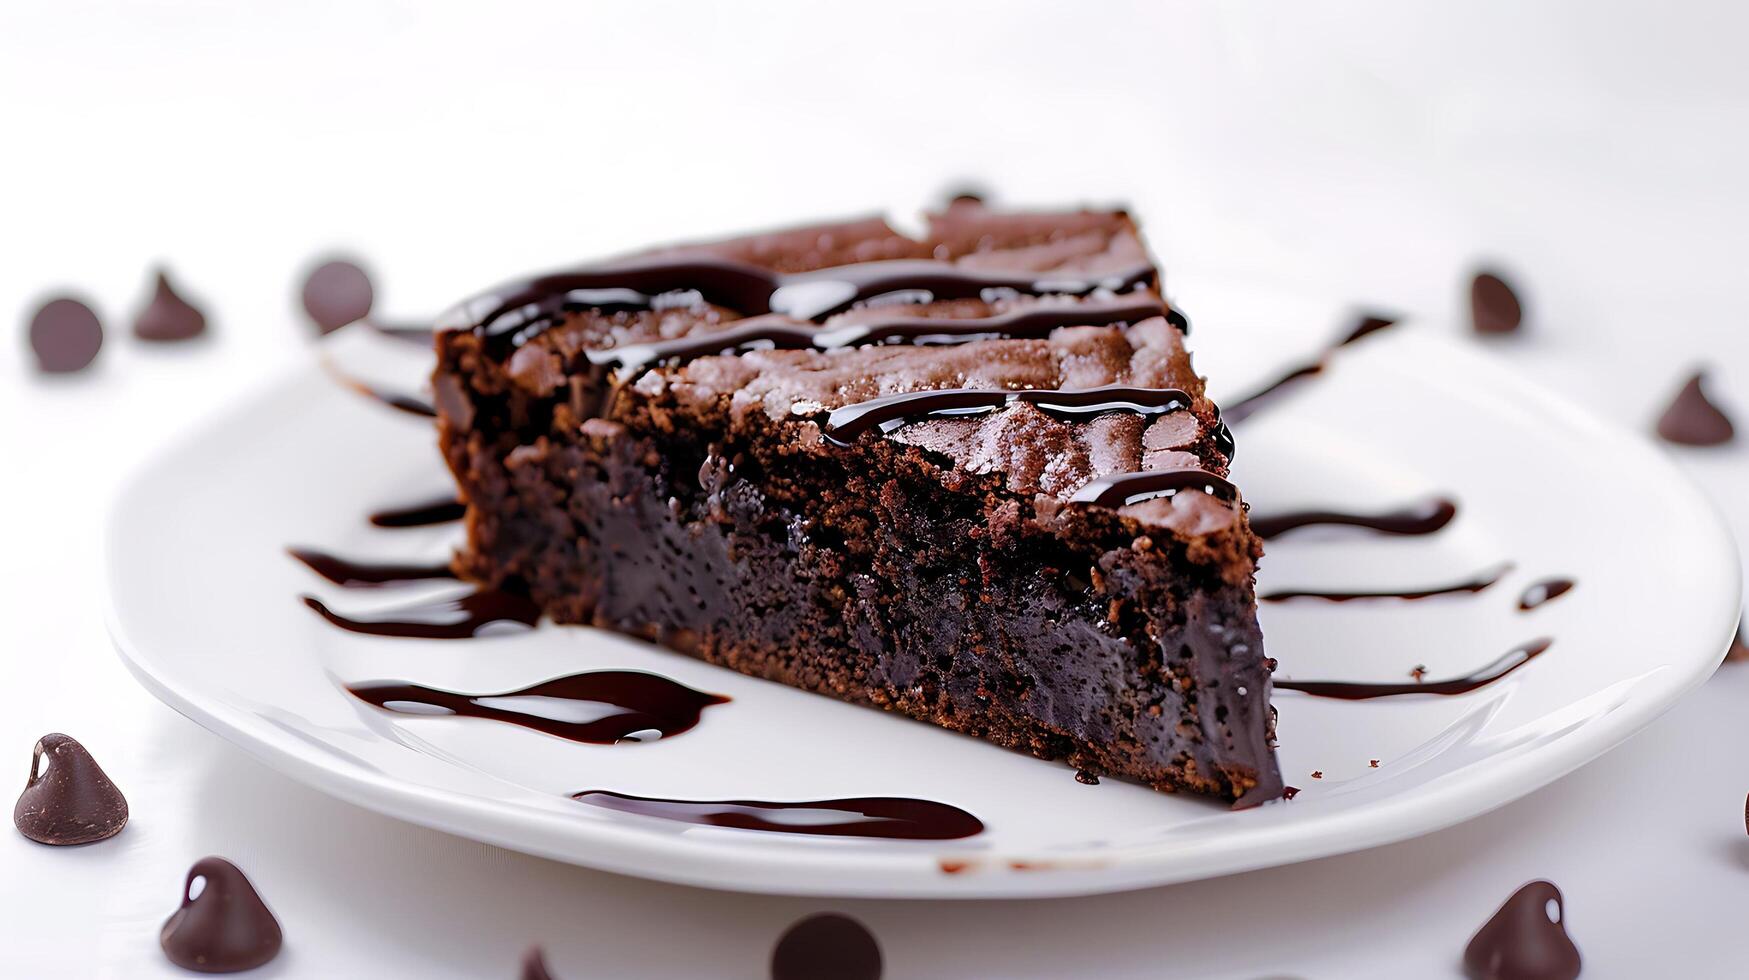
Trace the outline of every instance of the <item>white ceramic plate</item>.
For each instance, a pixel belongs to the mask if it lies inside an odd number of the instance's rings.
[[[1069,770],[914,722],[751,679],[622,637],[574,626],[461,642],[369,638],[334,630],[297,601],[310,592],[349,612],[405,601],[405,597],[329,588],[284,554],[295,543],[365,558],[437,559],[454,543],[457,526],[393,531],[367,526],[367,510],[428,496],[449,486],[428,425],[339,388],[312,359],[168,450],[129,484],[114,508],[107,539],[112,631],[130,668],[162,700],[289,775],[354,803],[427,826],[551,858],[651,878],[737,890],[850,896],[1015,897],[1103,892],[1195,879],[1370,847],[1447,827],[1529,793],[1617,744],[1710,674],[1725,649],[1739,610],[1738,566],[1731,539],[1701,495],[1643,440],[1601,425],[1469,349],[1402,327],[1349,348],[1326,376],[1240,428],[1237,476],[1256,515],[1321,503],[1365,509],[1442,491],[1460,500],[1459,518],[1434,537],[1396,538],[1308,531],[1270,543],[1259,590],[1408,586],[1454,579],[1507,560],[1515,568],[1499,586],[1473,596],[1411,601],[1266,604],[1263,628],[1281,677],[1401,680],[1418,663],[1434,678],[1462,674],[1537,636],[1555,639],[1549,652],[1496,685],[1466,695],[1345,702],[1278,693],[1281,768],[1298,798],[1242,813],[1117,782],[1081,786]],[[344,694],[342,683],[394,677],[470,692],[504,690],[594,667],[646,669],[731,698],[689,732],[657,743],[607,747],[578,744],[490,721],[384,714]],[[679,824],[582,806],[566,796],[585,787],[667,797],[796,800],[873,795],[913,796],[953,803],[981,817],[988,830],[962,842],[906,842],[798,836]],[[1203,299],[1197,310],[1199,364],[1219,378],[1266,375],[1284,359],[1241,347],[1268,331],[1247,329],[1243,300]],[[417,377],[424,355],[352,329],[326,343],[327,355],[370,377]],[[1538,578],[1561,575],[1579,582],[1569,594],[1528,614],[1516,609],[1521,590]]]

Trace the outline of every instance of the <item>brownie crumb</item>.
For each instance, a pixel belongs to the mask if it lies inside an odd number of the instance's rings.
[[[1098,775],[1084,770],[1077,770],[1075,774],[1076,781],[1084,785],[1099,785],[1100,780]]]
[[[1324,774],[1321,770],[1316,770],[1311,773],[1311,778],[1316,779],[1322,779]]]
[[[1369,762],[1369,767],[1374,769],[1379,768],[1380,764],[1380,760],[1376,759],[1370,759]]]
[[[1300,792],[1300,788],[1291,785],[1283,787],[1282,800],[1293,800]]]
[[[1423,681],[1428,672],[1427,667],[1423,664],[1416,664],[1408,674],[1417,682]]]

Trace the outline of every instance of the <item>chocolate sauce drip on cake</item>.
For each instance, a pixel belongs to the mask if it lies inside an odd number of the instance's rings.
[[[1465,694],[1500,680],[1545,652],[1554,642],[1549,638],[1542,638],[1513,649],[1500,658],[1469,675],[1438,681],[1402,683],[1381,683],[1326,681],[1294,681],[1277,678],[1273,681],[1275,690],[1297,691],[1315,696],[1348,700],[1363,700],[1384,697],[1427,694],[1448,696]]]
[[[350,560],[312,549],[288,548],[289,554],[329,581],[350,588],[368,588],[426,580],[452,580],[457,577],[447,563],[425,564],[374,563]]]
[[[161,947],[172,962],[188,970],[206,973],[229,973],[255,969],[273,959],[282,948],[283,934],[279,923],[246,876],[232,863],[221,857],[206,857],[195,863],[186,875],[181,906],[164,922],[160,937]],[[193,886],[198,878],[203,882],[198,892]]]
[[[334,612],[314,596],[302,596],[302,601],[333,625],[352,632],[374,636],[428,639],[463,639],[519,631],[536,626],[540,616],[540,608],[527,597],[497,590],[479,590],[459,597],[433,600],[376,614],[370,619],[345,616]]]
[[[1472,980],[1574,980],[1581,974],[1581,956],[1564,928],[1564,901],[1560,890],[1549,881],[1540,880],[1527,883],[1514,893],[1474,936],[1465,949],[1463,958],[1466,975]]]
[[[1109,412],[1128,412],[1151,416],[1190,408],[1192,398],[1182,390],[1105,386],[1091,389],[1053,390],[951,389],[905,392],[845,406],[831,412],[824,433],[835,445],[849,445],[864,432],[878,428],[884,432],[929,417],[950,417],[976,414],[1023,401],[1056,418],[1082,419]]]
[[[1344,526],[1360,528],[1391,535],[1428,535],[1443,529],[1456,517],[1458,507],[1454,501],[1441,497],[1433,497],[1395,510],[1369,514],[1324,510],[1307,510],[1250,518],[1251,529],[1261,538],[1271,539],[1301,528],[1313,526]]]
[[[783,276],[769,298],[770,310],[804,320],[820,320],[860,304],[893,302],[924,303],[1004,294],[1085,296],[1098,291],[1126,292],[1138,286],[1155,286],[1159,274],[1153,266],[1143,263],[1122,271],[1089,278],[1071,273],[1021,274],[980,270],[936,261],[902,259],[854,264]]]
[[[1094,277],[1047,273],[1023,275],[985,271],[932,260],[897,260],[869,262],[784,275],[741,263],[705,256],[659,258],[537,277],[471,303],[441,323],[440,329],[471,328],[487,338],[501,338],[516,347],[541,332],[566,311],[589,309],[611,312],[690,307],[704,301],[750,317],[775,312],[796,321],[818,321],[862,303],[921,302],[1013,295],[1044,296],[1087,296],[1101,291],[1122,292],[1157,283],[1157,269],[1145,263],[1115,273]]]
[[[703,708],[729,702],[728,697],[699,691],[660,675],[630,670],[599,670],[559,677],[521,689],[494,694],[471,694],[441,690],[403,682],[374,682],[347,687],[348,692],[366,702],[389,711],[418,715],[439,714],[488,719],[512,724],[574,741],[595,744],[652,741],[686,732],[698,724]]]
[[[41,737],[34,745],[27,785],[16,802],[13,816],[16,828],[27,838],[45,844],[60,846],[86,844],[106,839],[120,832],[129,820],[129,808],[125,798],[81,743],[64,734],[52,733]]]
[[[744,800],[703,801],[636,796],[602,790],[588,790],[573,794],[573,798],[588,805],[675,821],[758,831],[831,836],[917,840],[944,840],[968,838],[982,832],[985,826],[975,816],[951,805],[920,799],[888,797],[849,798],[799,802]]]
[[[755,317],[720,331],[662,341],[586,351],[590,362],[631,370],[654,364],[682,362],[693,358],[753,349],[808,349],[828,350],[867,344],[905,343],[922,346],[958,344],[990,339],[1032,339],[1048,337],[1055,330],[1068,327],[1131,324],[1156,316],[1171,316],[1161,300],[1151,298],[1138,301],[1118,302],[1091,301],[1074,305],[1026,306],[989,317],[943,319],[915,316],[903,316],[823,328],[785,317]]]
[[[781,936],[774,948],[770,968],[771,980],[819,980],[826,977],[835,980],[879,980],[883,972],[883,960],[880,948],[872,933],[857,920],[839,914],[827,913],[810,916],[795,923]]]
[[[1460,581],[1444,585],[1398,590],[1354,591],[1317,591],[1313,590],[1281,591],[1260,595],[1258,600],[1266,602],[1280,602],[1301,599],[1317,599],[1334,602],[1374,599],[1416,600],[1446,595],[1479,593],[1496,584],[1513,566],[1509,563],[1504,563]]]
[[[1537,582],[1528,587],[1521,595],[1518,607],[1521,611],[1529,611],[1563,595],[1572,589],[1577,584],[1574,580],[1563,578],[1553,578]]]
[[[440,322],[439,329],[470,326],[485,337],[505,338],[513,345],[519,345],[546,328],[557,317],[571,310],[595,309],[607,312],[692,307],[703,301],[750,316],[771,312],[770,299],[782,280],[778,274],[754,266],[706,256],[658,258],[552,274],[531,279],[469,304],[461,313],[472,319],[471,323]],[[475,307],[485,307],[478,316]]]
[[[427,526],[460,521],[466,514],[466,505],[454,499],[452,494],[430,500],[405,506],[385,509],[370,514],[368,518],[372,525],[385,528],[406,528]]]
[[[1225,501],[1232,502],[1238,500],[1238,491],[1228,480],[1211,473],[1195,469],[1143,471],[1107,477],[1087,484],[1070,499],[1075,503],[1088,503],[1109,507],[1119,507],[1153,497],[1170,496],[1187,489],[1200,491]]]

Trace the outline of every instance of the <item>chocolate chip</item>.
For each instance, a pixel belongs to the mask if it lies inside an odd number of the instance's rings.
[[[368,275],[360,266],[344,259],[334,259],[321,264],[308,274],[302,289],[302,305],[324,335],[368,316],[374,301],[374,290]]]
[[[521,980],[554,980],[552,975],[544,959],[544,954],[540,947],[533,947],[525,955],[522,965]]]
[[[1082,784],[1091,786],[1100,784],[1100,779],[1097,774],[1084,770],[1076,770],[1074,777],[1077,782]]]
[[[95,312],[86,304],[68,297],[59,297],[46,302],[33,316],[29,328],[29,339],[41,371],[49,373],[68,373],[83,369],[95,359],[102,345],[102,326]]]
[[[1515,292],[1497,273],[1481,272],[1476,275],[1471,286],[1472,325],[1475,331],[1482,334],[1504,334],[1516,332],[1522,324],[1522,306]]]
[[[15,826],[24,836],[41,843],[53,845],[80,845],[106,839],[120,832],[128,821],[129,809],[124,797],[80,742],[59,733],[44,736],[34,745],[29,779],[13,810]]]
[[[1667,441],[1684,445],[1701,446],[1717,445],[1730,441],[1734,435],[1734,426],[1728,417],[1708,399],[1703,388],[1705,372],[1696,372],[1683,386],[1658,421],[1656,429],[1659,436]]]
[[[157,273],[153,297],[136,316],[133,329],[136,336],[143,340],[158,342],[187,340],[201,335],[206,329],[206,319],[203,313],[177,293],[164,270],[160,269]]]
[[[284,940],[279,924],[242,871],[224,858],[210,856],[197,861],[186,875],[182,904],[164,924],[160,937],[161,947],[172,962],[183,968],[206,973],[227,973],[253,969],[275,958]]]
[[[827,976],[841,980],[879,980],[883,969],[882,955],[874,936],[856,920],[843,915],[827,913],[808,917],[792,925],[777,942],[771,961],[771,980],[816,980]]]
[[[1538,880],[1522,886],[1473,937],[1464,952],[1465,973],[1473,980],[1572,980],[1580,975],[1581,957],[1565,930],[1563,900],[1559,889],[1550,882]]]

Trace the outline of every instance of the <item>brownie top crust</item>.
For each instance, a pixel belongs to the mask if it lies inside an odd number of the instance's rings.
[[[889,438],[944,462],[944,472],[998,475],[1009,493],[1042,501],[1103,503],[1144,524],[1200,536],[1237,528],[1239,508],[1225,476],[1231,441],[1182,344],[1186,322],[1161,298],[1159,277],[1128,215],[1122,212],[998,213],[966,200],[928,218],[927,234],[908,238],[877,218],[791,229],[720,242],[671,247],[513,284],[466,304],[445,318],[443,342],[506,364],[501,380],[518,395],[561,402],[553,424],[573,425],[626,412],[682,416],[711,431],[771,426],[784,428],[799,453],[828,453],[854,439]],[[579,376],[606,382],[606,398],[593,400]],[[1147,481],[1149,474],[1185,474],[1192,477]]]

